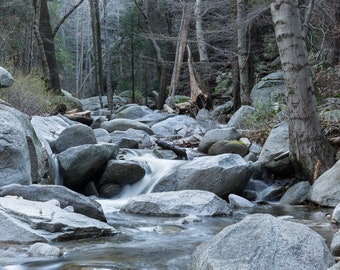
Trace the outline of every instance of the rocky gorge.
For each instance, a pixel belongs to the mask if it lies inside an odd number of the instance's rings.
[[[10,269],[98,269],[340,269],[336,261],[340,254],[340,161],[312,183],[293,178],[294,170],[286,153],[289,149],[288,125],[282,112],[277,124],[272,128],[263,146],[247,138],[248,129],[256,129],[255,104],[266,97],[268,103],[276,104],[284,92],[282,74],[276,73],[264,78],[252,91],[253,106],[242,106],[225,125],[218,121],[222,114],[230,113],[230,103],[221,105],[212,112],[201,109],[196,117],[152,110],[116,96],[118,107],[113,115],[100,107],[98,96],[79,101],[84,109],[91,112],[91,125],[82,124],[82,119],[71,119],[64,115],[28,117],[4,101],[0,101],[0,216],[1,268]],[[320,117],[334,117],[339,110],[326,110]],[[171,150],[160,147],[160,141],[174,147]],[[340,104],[340,100],[332,99],[331,103]],[[83,257],[71,257],[81,253]],[[85,253],[88,248],[93,253]]]

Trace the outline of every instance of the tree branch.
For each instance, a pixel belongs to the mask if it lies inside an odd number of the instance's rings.
[[[310,0],[309,4],[307,8],[307,11],[305,15],[304,21],[302,27],[302,33],[301,33],[303,38],[306,38],[308,33],[310,18],[311,20],[312,13],[314,8],[315,0]]]
[[[84,2],[84,0],[80,0],[77,4],[70,9],[63,17],[56,26],[52,34],[53,37],[53,39],[61,26],[66,20],[74,11],[77,8]]]

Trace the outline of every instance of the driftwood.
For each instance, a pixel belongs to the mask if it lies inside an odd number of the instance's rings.
[[[77,110],[70,110],[72,111],[68,111],[63,115],[69,119],[80,123],[85,124],[90,126],[92,124],[93,120],[91,116],[91,112],[89,110],[81,112],[77,112]]]
[[[161,140],[157,139],[159,140],[156,140],[156,144],[162,148],[164,149],[171,150],[179,157],[187,159],[187,154],[185,149],[177,146],[171,143],[172,142],[168,142]]]

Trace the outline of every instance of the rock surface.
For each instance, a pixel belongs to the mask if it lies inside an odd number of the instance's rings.
[[[311,186],[309,182],[307,181],[303,181],[294,185],[287,190],[280,200],[280,203],[286,204],[295,205],[301,204],[307,200],[309,191],[310,191]]]
[[[178,166],[163,177],[159,181],[154,187],[152,192],[177,191],[182,190],[193,189],[209,191],[214,193],[221,197],[226,197],[231,193],[237,194],[242,192],[249,180],[253,170],[252,163],[245,162],[243,158],[236,154],[224,154],[215,156],[201,157],[196,158],[190,161],[184,161],[178,164]]]
[[[334,260],[323,238],[318,234],[304,225],[279,219],[267,214],[256,214],[248,216],[238,223],[227,227],[222,231],[196,248],[191,258],[188,269],[190,270],[201,269],[222,270],[226,269],[231,270],[247,269],[290,270],[316,270],[327,269],[334,265]]]
[[[12,184],[0,188],[0,197],[3,197],[9,195],[21,197],[27,200],[45,202],[54,199],[59,201],[61,207],[64,208],[70,206],[72,206],[75,212],[85,215],[91,218],[106,222],[106,218],[100,204],[94,200],[90,198],[78,193],[71,190],[63,186],[55,185],[33,185],[25,186],[16,184]]]
[[[321,175],[315,182],[312,186],[309,195],[309,199],[317,204],[324,206],[331,207],[336,207],[340,202],[340,161],[338,161],[333,167]]]
[[[183,216],[187,215],[208,216],[223,216],[232,214],[232,210],[226,202],[211,192],[195,190],[184,190],[182,191],[145,194],[137,196],[129,200],[121,209],[122,212],[142,215],[159,216]]]
[[[22,235],[26,235],[26,231],[30,234],[35,234],[38,239],[33,242],[60,241],[93,237],[109,236],[117,233],[117,231],[112,227],[105,223],[68,210],[61,209],[58,201],[54,200],[43,202],[29,201],[15,196],[0,197],[0,204],[1,206],[0,213],[8,218],[6,223],[1,223],[2,226],[0,230],[2,232],[6,232],[6,229],[14,227],[20,228],[11,237],[16,237],[18,241],[17,243],[23,243],[21,239]],[[16,234],[21,231],[20,237]],[[1,237],[0,241],[5,241]]]
[[[9,87],[14,83],[14,80],[12,76],[5,68],[1,67],[0,68],[0,88]]]

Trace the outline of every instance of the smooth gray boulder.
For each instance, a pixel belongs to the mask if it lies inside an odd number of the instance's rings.
[[[198,149],[200,152],[204,153],[208,153],[209,148],[215,143],[219,141],[226,140],[239,140],[241,137],[240,133],[234,128],[229,128],[227,129],[216,129],[210,130],[207,132],[205,134],[202,138],[199,144]]]
[[[319,205],[330,207],[336,207],[340,202],[340,160],[335,165],[324,173],[316,180],[312,186],[308,196],[308,199]]]
[[[48,244],[46,243],[37,242],[32,245],[27,252],[28,255],[32,257],[59,257],[63,255],[63,251],[59,248]]]
[[[111,159],[113,159],[117,156],[119,148],[116,144],[87,144],[69,148],[58,155],[58,159],[61,171],[63,177],[64,185],[70,188],[74,187],[84,182],[105,165]]]
[[[307,269],[312,270],[325,270],[334,265],[335,262],[325,241],[320,235],[305,225],[279,219],[267,214],[257,214],[247,216],[240,222],[236,224],[228,226],[215,236],[198,246],[192,255],[187,270],[194,270],[199,269],[222,270],[256,269],[267,270],[303,270]]]
[[[55,152],[55,153],[59,153],[62,152],[71,147],[73,147],[86,144],[94,144],[98,143],[92,129],[88,126],[81,124],[77,124],[66,128],[60,133],[59,137],[55,140],[53,144]]]
[[[198,157],[190,161],[185,161],[181,162],[166,175],[160,179],[151,192],[175,191],[192,189],[209,191],[214,193],[223,198],[227,197],[231,193],[240,194],[247,184],[254,169],[253,163],[247,163],[240,155],[234,154],[222,154],[224,155]]]
[[[0,88],[11,87],[14,82],[14,80],[12,76],[5,68],[1,67],[0,68]]]
[[[27,200],[45,202],[54,199],[59,201],[62,208],[72,206],[75,212],[85,215],[91,218],[106,222],[106,218],[102,208],[100,204],[95,200],[73,191],[63,186],[55,185],[33,185],[25,186],[16,184],[13,184],[1,187],[0,188],[0,198],[8,195],[21,197]]]
[[[152,129],[154,134],[157,135],[164,137],[169,137],[176,136],[187,137],[194,134],[200,134],[205,133],[205,131],[203,127],[201,127],[197,121],[191,117],[184,115],[177,115],[179,116],[172,117],[153,125],[151,128]]]
[[[280,203],[285,204],[296,205],[301,204],[307,200],[309,191],[310,191],[311,186],[309,182],[307,181],[302,181],[290,187],[280,199]]]
[[[110,160],[107,164],[105,170],[99,183],[99,186],[110,183],[112,183],[120,185],[124,185],[133,184],[137,182],[143,178],[145,174],[145,170],[138,161],[122,160]]]
[[[37,242],[56,241],[65,241],[73,239],[78,239],[96,237],[115,235],[117,232],[114,228],[105,223],[71,211],[68,209],[61,209],[58,201],[54,200],[43,202],[30,201],[16,196],[8,196],[4,197],[0,197],[0,201],[1,207],[0,212],[7,213],[10,217],[12,223],[16,224],[26,230],[28,225],[30,229],[34,230],[33,232],[46,240]],[[4,231],[2,227],[0,231]]]
[[[157,112],[157,111],[150,114],[144,115],[143,117],[135,119],[136,120],[141,123],[148,125],[150,127],[151,127],[155,124],[165,120],[172,117],[179,116],[176,114],[171,114],[163,112]]]
[[[335,208],[332,213],[332,220],[336,222],[336,223],[340,223],[340,202]]]
[[[221,154],[230,153],[238,154],[243,157],[245,157],[248,153],[248,149],[247,145],[239,141],[234,140],[232,141],[227,140],[223,140],[215,143],[210,147],[208,151],[208,155],[217,155]]]
[[[28,185],[32,183],[31,167],[29,147],[25,130],[18,119],[10,112],[1,109],[0,120],[0,186],[3,186],[14,183]]]
[[[242,197],[235,194],[230,194],[228,197],[229,204],[233,209],[242,208],[251,208],[255,206],[253,203],[246,199]]]
[[[96,138],[97,142],[107,143],[111,143],[112,141],[112,139],[109,132],[106,130],[102,128],[97,128],[93,130],[94,135]]]
[[[111,133],[110,134],[113,143],[114,143],[118,144],[120,148],[127,148],[138,149],[141,144],[142,144],[143,140],[145,137],[150,138],[150,135],[146,132],[142,130],[130,129],[129,129],[125,131],[120,131],[118,130]]]
[[[279,175],[283,174],[286,175],[295,171],[290,161],[288,156],[282,159],[275,161],[274,159],[280,155],[289,151],[289,138],[288,125],[286,122],[282,122],[282,123],[273,128],[270,133],[264,145],[263,146],[259,157],[259,161],[263,164],[265,168],[269,169],[271,172]]]
[[[333,256],[338,257],[340,256],[340,232],[338,231],[333,237],[331,244],[331,251]]]
[[[10,133],[15,133],[15,136],[20,136],[14,132],[14,130],[20,131],[19,130],[23,131],[22,136],[25,136],[26,142],[20,146],[18,144],[19,141],[15,140],[15,144],[12,145],[12,147],[18,147],[23,149],[21,154],[26,155],[24,152],[25,145],[27,145],[29,158],[21,161],[16,166],[22,165],[21,170],[23,166],[31,166],[30,170],[31,178],[33,183],[40,183],[42,179],[50,177],[48,159],[45,147],[43,146],[41,142],[38,138],[36,133],[32,125],[29,120],[28,116],[24,114],[18,110],[5,103],[0,100],[0,111],[4,113],[0,113],[0,126],[2,126],[6,129],[3,125],[7,125],[9,123],[7,121],[10,121],[9,126],[6,127],[10,129],[12,125],[14,126],[11,132],[5,131],[4,137],[10,136]],[[6,121],[1,119],[2,116],[8,118]],[[10,161],[6,157],[3,161]],[[7,113],[12,114],[9,118]],[[6,151],[7,156],[10,153]],[[20,174],[19,170],[16,172]],[[5,140],[1,142],[7,142]],[[6,164],[5,168],[8,166]]]
[[[103,122],[100,127],[106,129],[109,133],[116,131],[116,130],[121,131],[125,131],[129,129],[143,130],[144,131],[150,135],[153,135],[153,131],[146,125],[139,122],[135,120],[127,119],[123,119],[119,118],[121,119],[115,119],[105,122]]]
[[[125,213],[155,216],[184,216],[188,215],[207,216],[220,216],[231,215],[232,211],[227,202],[224,201],[213,193],[205,191],[195,190],[182,190],[184,191],[179,191],[156,193],[143,194],[132,198],[122,207],[120,211]]]
[[[119,118],[131,119],[133,120],[135,119],[144,117],[144,116],[152,113],[152,110],[148,108],[145,106],[141,106],[137,104],[129,104],[119,108],[111,117],[110,120],[116,119]]]

